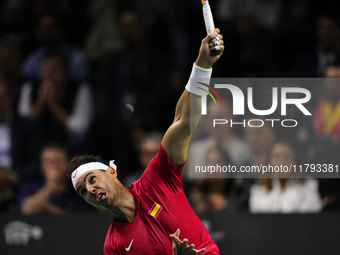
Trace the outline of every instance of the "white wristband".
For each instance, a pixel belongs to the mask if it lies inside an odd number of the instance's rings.
[[[210,79],[212,72],[212,68],[210,69],[206,69],[199,67],[194,63],[193,66],[189,81],[185,87],[186,90],[193,94],[198,95],[202,95],[202,91],[204,93],[200,88],[204,89],[205,90],[209,90],[208,87],[201,84],[199,83],[209,84]]]

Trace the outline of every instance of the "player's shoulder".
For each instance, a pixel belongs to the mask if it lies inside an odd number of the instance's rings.
[[[157,168],[163,167],[169,163],[167,162],[170,162],[169,158],[167,153],[161,144],[157,153],[152,159],[147,166],[144,172],[144,174],[147,170]]]
[[[182,171],[184,164],[181,166],[177,166],[172,164],[165,150],[161,145],[158,152],[149,163],[140,178],[129,187],[134,189],[135,194],[139,195],[143,193],[163,191],[171,186],[181,186]]]

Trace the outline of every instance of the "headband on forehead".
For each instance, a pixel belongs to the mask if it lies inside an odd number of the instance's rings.
[[[72,172],[71,177],[72,183],[74,188],[76,189],[76,184],[80,177],[85,173],[89,171],[96,170],[100,170],[105,171],[110,167],[100,162],[89,162],[91,163],[86,163],[81,165],[76,169]],[[117,171],[117,167],[114,163],[114,160],[111,160],[109,164],[109,165]]]

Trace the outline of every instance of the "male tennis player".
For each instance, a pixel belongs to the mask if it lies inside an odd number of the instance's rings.
[[[203,92],[196,87],[208,88],[200,85],[196,80],[190,79],[184,91],[177,104],[174,121],[163,137],[161,146],[156,156],[152,159],[139,180],[131,184],[127,190],[117,178],[117,166],[111,161],[109,165],[98,156],[82,156],[76,157],[71,161],[69,174],[75,189],[88,203],[101,210],[108,210],[113,216],[113,220],[105,238],[104,255],[119,254],[151,255],[156,254],[172,254],[172,241],[179,242],[176,238],[177,229],[181,230],[181,235],[190,240],[195,246],[188,254],[219,254],[219,250],[203,224],[191,208],[183,191],[182,182],[182,171],[187,155],[191,135],[201,116],[201,99],[198,95]],[[220,57],[224,49],[224,44],[218,28],[202,40],[198,58],[193,67],[191,78],[197,78],[206,83],[211,76],[212,66]],[[195,100],[190,100],[191,93]]]

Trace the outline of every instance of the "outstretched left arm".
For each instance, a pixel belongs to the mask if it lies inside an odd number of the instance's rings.
[[[177,166],[182,165],[186,160],[191,136],[196,127],[197,126],[201,116],[201,101],[200,96],[192,95],[195,99],[190,101],[190,93],[186,90],[185,90],[177,103],[174,121],[165,134],[162,141],[162,146],[169,156],[171,163]],[[222,49],[219,51],[212,51],[209,49],[215,45],[211,40],[217,37],[220,29],[215,29],[214,33],[209,35],[205,38],[202,41],[198,57],[195,63],[196,66],[200,68],[203,73],[205,68],[207,71],[212,68],[212,66],[220,57],[224,49],[223,40],[221,40],[221,45]],[[195,105],[191,105],[191,113],[190,110],[190,103]],[[218,35],[222,38],[222,35]]]

